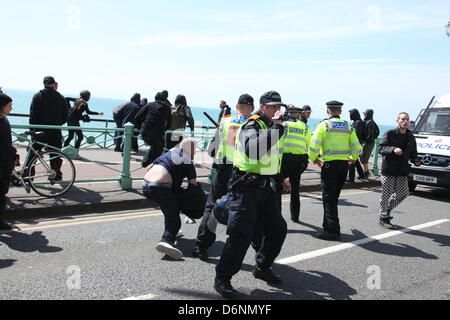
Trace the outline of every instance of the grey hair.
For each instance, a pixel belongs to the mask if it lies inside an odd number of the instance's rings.
[[[180,144],[180,149],[182,149],[184,153],[191,155],[191,148],[192,144],[194,145],[194,149],[195,151],[196,142],[194,140],[187,138],[189,139],[183,139],[181,143]]]

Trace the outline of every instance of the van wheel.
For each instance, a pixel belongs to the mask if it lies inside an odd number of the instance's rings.
[[[409,182],[408,185],[410,193],[411,192],[415,191],[416,187],[417,187],[417,183],[413,182]]]

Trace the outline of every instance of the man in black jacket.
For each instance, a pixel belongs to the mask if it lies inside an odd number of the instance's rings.
[[[350,115],[350,119],[353,121],[352,126],[355,130],[357,136],[360,143],[364,145],[367,134],[366,125],[362,120],[359,111],[356,109],[349,110]],[[354,183],[355,179],[355,168],[358,170],[359,179],[365,179],[365,174],[360,162],[358,158],[354,163],[349,165],[348,179],[345,181],[349,183]]]
[[[30,108],[30,112],[29,125],[46,125],[61,126],[67,122],[69,111],[67,101],[61,94],[56,91],[56,83],[54,77],[48,76],[44,78],[43,84],[45,88],[34,95]],[[60,149],[62,148],[62,135],[61,130],[56,130],[40,129],[36,131],[43,131],[45,134],[43,142],[50,146]],[[56,180],[62,180],[62,174],[60,170],[62,162],[58,157],[50,161],[52,169],[54,169],[57,173]],[[42,149],[42,145],[38,144],[34,144],[33,147],[38,150]],[[28,166],[29,162],[25,165]]]
[[[155,101],[146,105],[146,106],[140,109],[135,118],[136,127],[141,130],[141,135],[143,139],[150,147],[148,152],[142,162],[142,167],[146,167],[162,154],[164,149],[164,138],[165,132],[170,127],[171,121],[171,104],[168,100],[168,94],[165,90],[158,93],[155,97]]]
[[[226,116],[231,114],[231,108],[227,105],[225,101],[221,100],[219,106],[221,110],[219,115],[217,123],[220,124],[222,118]]]
[[[132,123],[136,128],[136,122],[135,118],[137,114],[141,108],[141,97],[139,93],[135,93],[130,100],[131,101],[123,106],[118,113],[118,118],[122,120],[122,129],[127,122]],[[134,152],[138,152],[138,142],[137,138],[134,133],[132,139],[132,144],[131,148]],[[123,150],[123,144],[120,149]]]
[[[360,159],[363,166],[364,171],[366,180],[369,176],[369,160],[375,145],[375,141],[378,137],[380,132],[378,127],[376,123],[373,119],[374,112],[373,109],[367,109],[364,113],[364,123],[366,124],[367,132],[368,132],[365,143],[363,145],[363,150]]]
[[[417,157],[417,149],[415,137],[408,128],[410,123],[409,116],[406,112],[401,112],[397,118],[398,127],[385,133],[381,140],[379,152],[383,157],[381,183],[382,181],[382,192],[380,202],[380,224],[386,228],[391,229],[396,228],[390,222],[391,218],[391,211],[401,203],[405,198],[409,196],[408,181],[408,177],[410,169],[409,161],[420,167],[420,161]]]
[[[10,230],[14,227],[2,220],[2,214],[6,207],[6,195],[8,192],[10,183],[10,179],[13,168],[13,162],[16,154],[16,150],[12,144],[11,129],[10,124],[6,116],[9,114],[12,109],[12,99],[8,96],[6,94],[0,93],[0,230]]]

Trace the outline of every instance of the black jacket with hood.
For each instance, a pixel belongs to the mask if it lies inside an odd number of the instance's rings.
[[[385,133],[380,142],[379,153],[383,156],[382,167],[382,175],[387,176],[408,176],[410,171],[410,166],[408,161],[414,162],[417,158],[417,149],[415,137],[409,129],[406,129],[406,134],[401,134],[399,128],[393,129]],[[404,155],[398,156],[393,152],[397,148],[402,149]]]
[[[183,95],[178,95],[175,100],[175,107],[183,106],[184,110],[185,118],[188,123],[191,132],[193,132],[195,128],[195,122],[192,113],[191,108],[187,105],[187,101],[185,96]],[[173,130],[180,129],[185,129],[185,125],[183,128],[172,128]]]
[[[170,126],[171,122],[171,103],[168,101],[167,96],[164,91],[159,93],[155,96],[155,101],[147,104],[146,106],[142,107],[136,115],[135,120],[136,127],[141,130],[141,134],[144,139],[150,139],[154,137],[162,138]]]
[[[361,118],[359,111],[356,109],[353,109],[349,110],[350,115],[350,119],[354,122],[353,123],[352,125],[361,144],[364,143],[367,137],[366,125],[365,124]]]
[[[366,143],[369,144],[374,143],[374,140],[378,138],[380,132],[378,127],[374,120],[373,119],[374,112],[372,109],[368,109],[365,111],[365,115],[364,122],[365,122],[368,133],[368,135]]]
[[[139,93],[135,93],[130,100],[130,102],[124,105],[122,109],[118,112],[118,116],[122,121],[122,125],[124,125],[129,122],[135,125],[136,127],[135,118],[136,114],[138,113],[141,108],[140,106],[141,98],[140,100],[140,95]]]

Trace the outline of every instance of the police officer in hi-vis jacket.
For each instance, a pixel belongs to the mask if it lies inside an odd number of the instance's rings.
[[[301,175],[306,169],[308,165],[308,148],[311,137],[311,132],[306,124],[301,121],[303,110],[294,106],[291,106],[286,109],[288,116],[288,121],[284,122],[285,131],[283,145],[283,156],[281,170],[282,175],[284,178],[288,178],[291,185],[290,200],[290,216],[292,221],[297,223],[299,222],[300,206],[300,200],[299,191]]]
[[[323,227],[324,231],[317,235],[317,238],[325,240],[340,240],[340,226],[338,216],[338,200],[348,172],[348,164],[357,160],[361,151],[361,146],[355,132],[347,121],[340,119],[343,103],[336,101],[331,101],[327,103],[327,112],[329,119],[323,120],[315,130],[310,142],[309,151],[309,159],[321,168],[321,182],[324,212]],[[322,155],[322,160],[318,157]]]
[[[264,94],[260,100],[260,110],[239,128],[236,138],[236,146],[233,171],[229,186],[229,215],[227,227],[227,233],[228,237],[219,262],[216,267],[216,275],[214,287],[224,298],[231,299],[237,298],[239,294],[231,285],[231,279],[240,269],[244,258],[254,236],[257,226],[261,228],[263,239],[256,256],[256,265],[253,270],[254,277],[270,283],[279,283],[282,279],[272,272],[271,267],[279,253],[286,237],[287,225],[281,214],[277,198],[277,192],[271,187],[271,180],[280,174],[280,169],[282,157],[282,142],[284,130],[283,123],[279,118],[282,114],[280,108],[285,105],[281,102],[281,97],[276,91],[271,91]],[[283,183],[286,189],[290,188],[289,181]]]
[[[238,114],[237,116],[226,115],[222,117],[219,127],[216,131],[215,136],[208,149],[209,155],[214,157],[214,162],[213,167],[216,171],[211,180],[211,189],[205,209],[202,220],[199,227],[193,256],[198,258],[203,261],[207,261],[208,257],[207,250],[214,242],[216,238],[215,229],[216,231],[217,222],[214,216],[213,211],[216,201],[228,192],[228,183],[232,173],[235,148],[235,141],[237,132],[242,125],[247,121],[254,109],[254,100],[249,94],[244,94],[239,97],[236,107]]]

